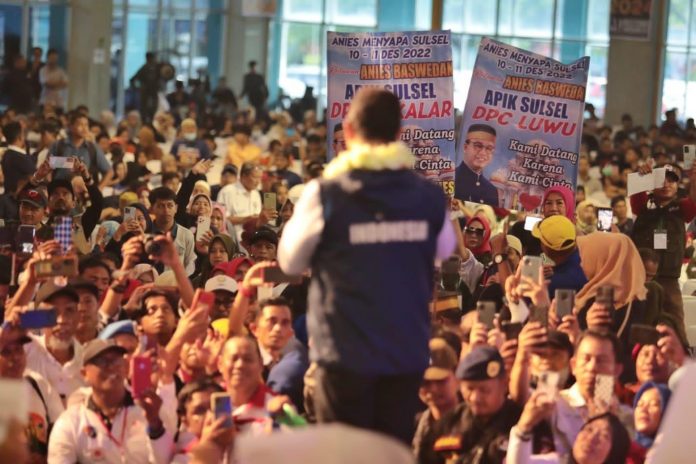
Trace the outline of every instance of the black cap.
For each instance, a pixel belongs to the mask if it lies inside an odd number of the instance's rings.
[[[42,190],[31,187],[26,187],[20,191],[17,198],[19,203],[28,203],[37,208],[45,208],[47,204],[47,200],[45,195]]]
[[[278,237],[276,233],[270,229],[264,227],[260,227],[262,228],[257,229],[254,233],[249,241],[252,244],[256,243],[257,241],[264,240],[272,243],[277,246],[278,242]]]
[[[497,349],[489,346],[475,347],[460,363],[456,371],[456,377],[461,380],[470,380],[474,381],[487,380],[501,377],[505,375],[505,369],[503,360]]]
[[[548,341],[547,344],[552,347],[561,349],[566,351],[572,357],[574,353],[574,346],[571,342],[567,334],[563,332],[553,330],[548,332],[547,337]]]
[[[79,297],[74,288],[70,286],[59,286],[54,283],[52,279],[42,285],[38,291],[35,300],[36,303],[42,303],[50,300],[59,295],[67,296],[77,302],[79,301]]]
[[[57,188],[64,188],[71,192],[74,196],[73,186],[71,181],[67,179],[54,179],[49,183],[48,188],[48,194],[50,197]]]
[[[222,172],[222,174],[225,174],[230,173],[236,175],[238,175],[238,171],[237,167],[233,164],[227,164],[223,167]]]
[[[75,290],[86,290],[93,294],[95,298],[99,299],[99,290],[93,282],[81,277],[76,277],[69,280],[68,285]]]

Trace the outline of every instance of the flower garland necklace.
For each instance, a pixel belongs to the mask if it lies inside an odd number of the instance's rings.
[[[353,144],[351,148],[341,153],[326,166],[323,175],[324,178],[334,178],[340,175],[356,169],[373,170],[397,170],[401,169],[412,168],[416,159],[406,144],[401,141],[396,141],[386,144],[373,145],[365,144]]]

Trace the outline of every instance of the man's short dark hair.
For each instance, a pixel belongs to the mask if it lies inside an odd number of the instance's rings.
[[[468,134],[472,132],[482,132],[487,133],[493,136],[497,136],[496,130],[492,126],[485,124],[473,124],[468,128],[467,133]]]
[[[333,129],[333,133],[335,134],[335,133],[343,130],[343,124],[340,122],[336,124]]]
[[[164,297],[169,305],[171,306],[174,316],[178,319],[178,298],[170,292],[160,288],[155,287],[143,294],[141,308],[132,314],[132,319],[138,322],[147,314],[146,303],[148,299],[155,297]]]
[[[576,344],[576,354],[577,352],[577,347],[579,347],[583,340],[587,338],[593,338],[600,341],[605,341],[610,343],[614,354],[616,363],[621,363],[621,347],[618,339],[614,333],[606,329],[602,329],[592,328],[584,331],[580,336]]]
[[[176,193],[170,189],[166,187],[160,187],[153,189],[150,193],[149,197],[150,203],[154,206],[157,201],[176,201]]]
[[[178,406],[177,411],[180,417],[186,413],[186,407],[191,400],[194,394],[200,392],[212,391],[213,392],[224,392],[224,389],[216,382],[210,378],[205,377],[198,380],[194,380],[184,385],[178,395],[177,399]]]
[[[249,69],[250,68],[252,68],[256,66],[257,64],[258,63],[254,60],[252,60],[248,62]]]
[[[111,270],[108,265],[97,256],[89,256],[79,261],[79,273],[81,274],[88,269],[101,267],[101,268],[105,269],[108,275],[111,276]]]
[[[54,135],[58,135],[60,131],[60,124],[57,120],[53,118],[49,118],[43,122],[40,126],[40,133],[49,133]]]
[[[275,139],[269,143],[269,150],[271,151],[277,146],[281,145],[281,143],[279,140]]]
[[[252,131],[250,126],[246,124],[235,124],[233,128],[233,134],[241,133],[246,135],[251,137]]]
[[[2,126],[2,132],[8,144],[13,144],[21,138],[22,132],[22,127],[20,123],[16,121],[12,121]],[[11,173],[6,173],[7,175]]]
[[[83,118],[88,120],[88,117],[83,113],[79,110],[77,109],[74,111],[70,112],[68,117],[69,125],[73,126],[78,120]]]
[[[315,143],[320,144],[322,141],[321,137],[318,135],[316,134],[312,134],[307,137],[307,143]]]
[[[178,172],[166,172],[162,174],[162,183],[164,184],[168,182],[173,179],[176,179],[181,180],[180,176]]]
[[[617,196],[612,198],[610,204],[613,209],[619,202],[626,202],[626,198],[624,196],[620,195]]]
[[[49,48],[46,54],[47,57],[51,55],[58,55],[58,50],[54,48]]]
[[[258,318],[262,313],[266,306],[285,306],[289,308],[292,313],[290,302],[286,298],[282,297],[273,297],[275,298],[270,298],[262,300],[258,303],[258,307],[259,311],[257,317]]]
[[[256,170],[260,169],[258,165],[248,162],[246,162],[242,164],[240,171],[240,177],[242,177],[247,176],[251,174]]]
[[[398,140],[401,121],[401,108],[399,100],[393,93],[382,89],[368,88],[361,88],[352,101],[346,120],[358,136],[368,142],[389,143]]]

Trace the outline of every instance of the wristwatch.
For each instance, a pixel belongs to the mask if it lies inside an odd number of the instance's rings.
[[[505,255],[501,254],[496,254],[493,258],[494,263],[496,264],[500,264],[508,258]]]

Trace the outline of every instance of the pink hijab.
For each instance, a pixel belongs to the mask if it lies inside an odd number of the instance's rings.
[[[563,200],[564,200],[566,212],[565,216],[569,219],[574,223],[575,221],[575,200],[573,191],[568,188],[563,186],[558,185],[549,188],[545,191],[542,202],[542,208],[545,203],[548,196],[552,193],[557,193],[562,196]]]

